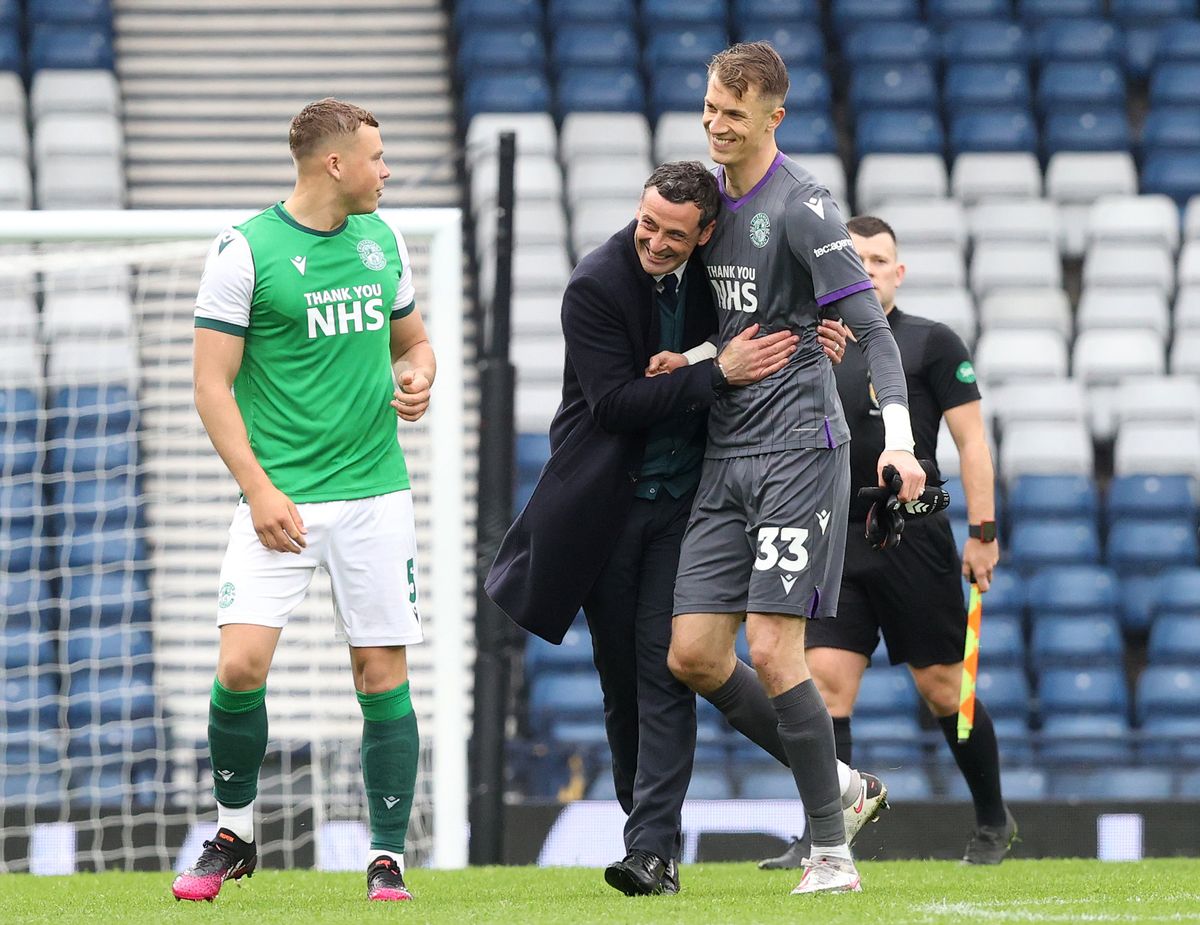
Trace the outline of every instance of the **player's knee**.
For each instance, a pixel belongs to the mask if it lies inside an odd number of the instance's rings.
[[[668,667],[674,677],[692,690],[701,691],[712,689],[714,668],[712,661],[702,647],[677,644],[672,642],[668,655]]]
[[[217,677],[222,686],[231,691],[245,691],[254,690],[265,685],[270,661],[256,659],[245,652],[236,656],[222,659],[218,666]]]
[[[936,677],[916,678],[919,693],[931,711],[935,716],[942,717],[955,713],[959,709],[960,689],[959,685],[944,678]]]

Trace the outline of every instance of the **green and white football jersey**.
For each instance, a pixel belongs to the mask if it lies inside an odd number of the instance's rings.
[[[304,228],[278,204],[225,231],[211,245],[196,301],[195,326],[245,337],[244,356],[233,388],[255,455],[274,485],[298,503],[362,498],[409,488],[408,473],[398,440],[396,412],[390,405],[395,384],[390,355],[390,322],[415,310],[412,274],[404,241],[376,214],[350,215],[340,228],[327,232]]]

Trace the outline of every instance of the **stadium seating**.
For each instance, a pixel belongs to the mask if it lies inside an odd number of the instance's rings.
[[[1187,614],[1162,615],[1160,610],[1151,627],[1147,651],[1148,661],[1154,665],[1178,665],[1189,667],[1200,665],[1200,621],[1197,609],[1196,588],[1193,584],[1191,601]],[[1161,596],[1158,607],[1162,607]]]
[[[1047,715],[1040,734],[1040,756],[1046,763],[1076,767],[1082,765],[1119,766],[1129,764],[1135,757],[1130,727],[1123,715]],[[1005,774],[1004,785],[1008,792],[1008,778]]]
[[[1185,668],[1176,666],[1153,665],[1143,670],[1136,683],[1136,706],[1138,719],[1142,722],[1153,716],[1200,716],[1200,667]]]
[[[1031,612],[1035,626],[1042,617],[1065,618],[1115,613],[1118,607],[1118,578],[1110,569],[1096,565],[1070,565],[1066,566],[1048,566],[1037,570],[1027,584],[1027,604]]]
[[[1074,666],[1105,667],[1119,667],[1124,656],[1120,629],[1115,617],[1107,615],[1083,616],[1061,616],[1043,615],[1034,610],[1030,650],[1031,666],[1036,675],[1050,669]]]
[[[1039,705],[1043,717],[1072,713],[1091,714],[1126,715],[1129,701],[1123,669],[1108,667],[1104,668],[1052,668],[1041,673],[1038,680]]]
[[[1126,766],[1080,771],[1074,769],[1060,772],[1052,777],[1049,790],[1050,796],[1067,800],[1126,800],[1131,801],[1164,800],[1171,798],[1174,787],[1171,773],[1168,769]]]

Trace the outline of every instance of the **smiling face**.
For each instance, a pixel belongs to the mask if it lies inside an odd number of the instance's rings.
[[[700,228],[701,210],[694,202],[674,203],[663,197],[654,186],[644,189],[637,213],[637,224],[634,232],[636,249],[643,269],[648,275],[659,276],[673,272],[686,262],[696,247],[707,242],[715,226],[715,221],[704,228]]]
[[[728,168],[751,164],[767,155],[774,157],[774,130],[783,118],[784,110],[772,100],[761,98],[758,86],[750,84],[740,98],[714,74],[711,74],[706,91],[702,121],[707,137],[710,155],[713,161]]]
[[[902,283],[905,273],[905,266],[897,260],[896,242],[888,233],[881,233],[866,237],[851,232],[850,236],[854,246],[869,276],[881,305],[886,314],[894,308],[896,291]]]

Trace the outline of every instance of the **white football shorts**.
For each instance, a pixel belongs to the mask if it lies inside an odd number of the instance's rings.
[[[318,565],[329,572],[334,600],[336,636],[355,647],[412,645],[424,640],[418,609],[416,544],[411,490],[403,490],[382,495],[351,500],[297,504],[306,530],[306,546],[300,554],[276,552],[263,547],[254,530],[249,506],[243,499],[235,510],[218,586],[217,625],[243,623],[282,628],[306,594]]]

